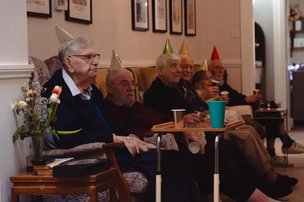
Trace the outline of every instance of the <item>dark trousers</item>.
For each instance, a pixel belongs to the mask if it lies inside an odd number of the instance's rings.
[[[230,197],[237,201],[245,201],[249,198],[256,188],[257,181],[258,175],[254,169],[247,163],[245,158],[242,154],[238,146],[233,142],[220,139],[219,150],[219,162],[220,184],[220,191]],[[197,156],[192,163],[195,170],[194,172],[197,173],[196,178],[199,182],[199,187],[203,190],[212,193],[213,189],[208,190],[202,187],[208,187],[206,183],[211,183],[212,180],[210,175],[202,176],[203,173],[198,170],[205,169],[204,173],[214,173],[214,136],[210,135],[206,135],[207,144],[206,145],[206,154],[203,155],[204,157]],[[200,158],[204,158],[204,164],[200,163]]]
[[[196,184],[192,174],[191,170],[184,158],[181,153],[173,150],[163,150],[161,156],[161,164],[162,186],[162,201],[167,202],[193,202],[200,201],[200,195]],[[128,151],[124,150],[117,153],[117,160],[120,166],[123,171],[137,171],[141,172],[145,175],[149,182],[148,193],[149,197],[148,201],[155,202],[155,190],[156,182],[155,184],[156,168],[156,150],[151,150],[147,152],[144,152],[133,157],[129,155]]]

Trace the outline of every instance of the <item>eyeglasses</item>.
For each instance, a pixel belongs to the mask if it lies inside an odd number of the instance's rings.
[[[99,60],[100,58],[100,54],[96,54],[90,53],[92,54],[78,55],[70,55],[69,57],[73,56],[76,57],[77,57],[83,60],[87,63],[92,63],[94,59]]]

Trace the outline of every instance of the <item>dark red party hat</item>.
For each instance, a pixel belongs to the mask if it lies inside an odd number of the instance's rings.
[[[215,46],[214,45],[213,51],[211,57],[211,61],[214,60],[220,60],[218,52]]]

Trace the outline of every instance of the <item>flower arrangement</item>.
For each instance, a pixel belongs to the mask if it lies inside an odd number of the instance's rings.
[[[29,79],[25,83],[25,85],[21,87],[22,95],[21,99],[13,105],[13,109],[17,115],[23,114],[24,119],[23,123],[16,131],[13,135],[13,142],[17,141],[19,138],[22,140],[27,137],[33,137],[42,136],[46,133],[53,134],[57,136],[57,132],[51,128],[51,123],[55,121],[56,117],[56,112],[60,101],[59,97],[61,93],[62,88],[59,86],[55,86],[50,97],[51,98],[45,98],[40,95],[43,89],[39,83],[34,80],[34,74],[32,73]]]
[[[290,8],[290,21],[295,21],[300,19],[304,17],[303,16],[300,10],[299,9],[299,5],[297,4],[298,5],[292,6]]]
[[[298,5],[290,6],[290,11],[289,20],[290,30],[293,31],[294,29],[294,22],[298,20],[302,20],[303,18],[303,16],[299,8],[299,5],[297,4]]]

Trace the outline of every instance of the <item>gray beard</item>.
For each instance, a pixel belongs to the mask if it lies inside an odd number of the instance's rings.
[[[118,106],[122,106],[129,107],[129,108],[133,106],[135,102],[136,101],[131,101],[127,103],[128,102],[123,103],[116,100],[110,95],[108,95],[107,98],[109,100],[114,103],[114,104]]]

